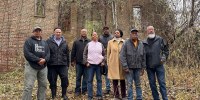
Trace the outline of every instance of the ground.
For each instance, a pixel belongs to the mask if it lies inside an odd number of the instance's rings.
[[[176,67],[170,67],[166,66],[166,78],[168,94],[169,100],[200,100],[200,68],[196,68]],[[21,100],[21,98],[23,91],[23,86],[24,72],[23,74],[24,69],[22,68],[16,68],[14,71],[1,73],[0,76],[0,100]],[[69,81],[70,83],[67,94],[70,100],[86,100],[87,96],[74,97],[75,79],[75,70],[73,67],[69,67]],[[146,71],[145,73],[141,79],[142,83],[142,87],[144,100],[152,100],[151,92],[147,78]],[[36,97],[37,85],[35,82],[35,86],[33,92],[33,100],[36,100]],[[113,97],[112,94],[104,96],[104,100],[112,100]],[[58,86],[58,96],[57,100],[62,100],[60,97],[61,93],[60,86]],[[50,100],[50,90],[48,86],[47,93],[47,100]],[[105,90],[105,83],[103,78],[103,90]],[[94,90],[96,90],[96,82],[94,82]],[[60,81],[57,82],[60,84]],[[135,90],[134,93],[135,95]]]

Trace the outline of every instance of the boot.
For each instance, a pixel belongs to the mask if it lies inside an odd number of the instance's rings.
[[[51,91],[52,95],[52,99],[55,99],[56,97],[56,88],[52,88]]]
[[[67,88],[66,87],[62,87],[62,96],[63,100],[68,100],[68,97],[66,96]]]

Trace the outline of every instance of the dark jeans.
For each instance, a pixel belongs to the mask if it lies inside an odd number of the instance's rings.
[[[125,80],[113,80],[113,83],[114,95],[115,98],[119,98],[120,96],[119,97],[119,93],[118,86],[119,88],[118,84],[120,81],[121,93],[121,97],[124,98],[126,97],[126,87]]]
[[[55,96],[56,94],[57,84],[57,82],[58,74],[61,80],[62,94],[62,96],[66,95],[67,88],[69,83],[68,82],[68,67],[63,65],[62,66],[56,65],[54,66],[48,66],[48,80],[50,84],[50,88],[52,92],[52,96]]]
[[[76,82],[75,93],[81,93],[81,89],[82,91],[82,93],[87,91],[87,67],[85,65],[76,63]],[[82,88],[81,86],[82,83]]]
[[[107,75],[103,75],[105,76],[106,88],[107,91],[110,91],[110,80],[108,78],[108,74],[105,74]],[[109,66],[105,65],[107,67],[106,69],[108,72],[108,67]]]
[[[96,72],[97,87],[96,97],[97,96],[98,97],[102,97],[102,80],[101,75],[102,77],[100,69],[101,66],[97,65],[93,65],[91,64],[88,68],[88,98],[93,98],[93,79]]]
[[[127,91],[128,95],[127,99],[129,100],[133,100],[133,85],[132,87],[133,83],[133,79],[135,84],[136,90],[136,100],[142,100],[142,92],[140,79],[140,75],[141,69],[139,68],[133,68],[135,69],[130,69],[130,72],[125,74],[125,75],[127,82]]]
[[[154,68],[147,68],[147,72],[150,86],[154,100],[160,100],[159,97],[159,96],[156,84],[156,78],[157,78],[160,88],[159,86],[160,90],[160,92],[162,96],[162,99],[164,100],[168,100],[166,87],[165,78],[165,70],[163,65],[159,66],[158,66]]]

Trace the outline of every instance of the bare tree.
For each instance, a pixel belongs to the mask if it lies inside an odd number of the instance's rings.
[[[187,28],[192,28],[198,26],[196,22],[198,22],[200,14],[200,1],[198,0],[168,0],[169,3],[171,7],[174,11],[176,16],[177,23],[176,24],[176,29],[181,31],[177,32],[177,33],[176,37],[178,38],[179,37],[189,29]]]

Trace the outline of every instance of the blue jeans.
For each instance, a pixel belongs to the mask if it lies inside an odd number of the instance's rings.
[[[109,91],[110,91],[110,87],[111,89],[110,84],[110,80],[108,78],[108,74],[105,75],[106,86],[106,90]],[[106,64],[107,69],[108,71],[108,66]]]
[[[76,64],[76,84],[75,93],[81,93],[81,89],[82,91],[82,93],[87,91],[87,76],[88,78],[87,73],[87,67],[85,65],[81,64]],[[82,85],[82,90],[81,87],[81,83]]]
[[[97,65],[93,65],[91,64],[88,68],[88,98],[93,98],[93,82],[94,74],[96,73],[97,86],[97,90],[96,95],[98,97],[102,97],[102,81],[100,69],[101,66]]]
[[[125,75],[127,83],[127,91],[128,95],[127,99],[129,100],[133,100],[133,88],[132,83],[133,85],[133,79],[135,84],[136,89],[136,93],[137,97],[136,95],[136,100],[142,100],[142,92],[140,79],[140,75],[141,69],[140,68],[136,68],[134,69],[129,69],[129,73],[126,73]]]
[[[165,70],[163,65],[159,66],[154,67],[156,68],[147,68],[147,72],[150,86],[154,100],[160,100],[159,97],[159,96],[156,84],[156,78],[157,78],[160,88],[159,86],[160,90],[160,92],[162,96],[162,99],[164,100],[168,100],[166,87],[165,78]]]

